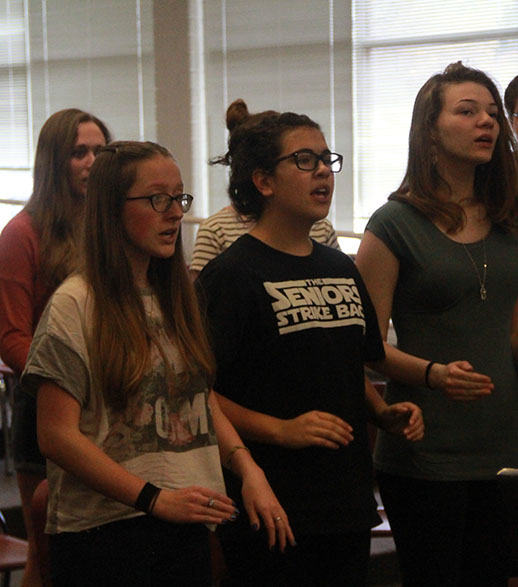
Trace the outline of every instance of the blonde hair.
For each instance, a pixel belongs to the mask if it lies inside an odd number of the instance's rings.
[[[130,264],[125,252],[125,232],[122,219],[126,195],[136,179],[138,163],[160,156],[173,158],[166,149],[152,142],[120,141],[103,148],[92,166],[89,178],[85,219],[85,274],[93,300],[93,319],[90,349],[94,373],[100,382],[106,404],[117,410],[123,410],[149,368],[151,345],[155,344],[163,355],[162,349],[148,326],[140,293],[135,283]],[[152,258],[148,270],[148,279],[158,299],[165,323],[166,330],[176,346],[183,361],[186,375],[202,372],[211,380],[214,372],[214,361],[205,332],[196,297],[184,258],[181,238],[179,234],[174,255],[170,259]],[[171,394],[174,389],[170,378]]]
[[[111,139],[110,133],[104,123],[94,116],[78,109],[72,108],[59,111],[50,116],[43,126],[40,132],[35,156],[33,192],[26,206],[26,210],[31,216],[34,228],[38,234],[40,246],[40,270],[44,280],[50,289],[55,289],[78,265],[80,238],[80,230],[84,205],[84,199],[76,196],[71,189],[69,175],[69,163],[76,143],[78,127],[82,122],[93,122],[98,126],[108,143]]]

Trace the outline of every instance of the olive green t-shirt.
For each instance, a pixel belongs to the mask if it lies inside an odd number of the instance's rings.
[[[457,360],[468,360],[476,371],[490,376],[495,386],[493,393],[479,400],[466,402],[449,399],[439,390],[430,390],[425,385],[412,387],[393,381],[389,382],[386,398],[389,403],[407,400],[416,402],[422,409],[426,427],[424,440],[411,444],[395,436],[380,432],[375,452],[375,467],[384,472],[424,479],[445,480],[471,480],[492,478],[501,467],[518,467],[518,377],[513,361],[510,339],[512,313],[518,297],[518,239],[495,226],[484,240],[466,245],[453,241],[412,205],[398,201],[390,201],[374,213],[366,228],[383,241],[399,261],[399,274],[393,301],[392,317],[399,349],[413,355],[445,364]],[[487,263],[485,284],[488,296],[483,300],[480,293],[484,259]]]

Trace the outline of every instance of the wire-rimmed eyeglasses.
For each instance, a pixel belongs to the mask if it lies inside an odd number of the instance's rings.
[[[175,201],[180,207],[183,213],[189,212],[193,199],[192,195],[184,193],[173,196],[163,193],[158,193],[147,196],[145,196],[126,198],[126,200],[141,200],[145,199],[149,200],[154,210],[158,213],[164,213],[169,210]]]
[[[337,173],[342,170],[343,156],[337,153],[327,152],[319,155],[309,149],[303,149],[279,158],[274,162],[277,164],[284,160],[293,158],[298,169],[304,171],[314,171],[321,160],[332,173]]]

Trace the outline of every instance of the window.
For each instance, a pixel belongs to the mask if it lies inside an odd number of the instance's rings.
[[[351,114],[350,9],[350,3],[345,0],[301,0],[296,3],[274,0],[205,0],[201,2],[193,0],[193,4],[199,8],[204,62],[204,77],[194,94],[195,98],[204,90],[205,106],[206,152],[199,159],[204,160],[224,153],[226,149],[225,113],[229,103],[243,97],[252,113],[269,109],[288,110],[307,114],[321,125],[331,150],[344,154],[344,169],[336,178],[336,195],[330,219],[344,229],[352,228],[352,175]],[[219,166],[206,169],[208,181],[206,214],[211,214],[228,204],[225,170]]]
[[[518,74],[518,3],[514,0],[499,0],[489,3],[485,0],[457,0],[447,3],[431,0],[353,0],[354,150],[355,230],[361,233],[367,220],[374,210],[386,201],[387,196],[400,185],[406,167],[408,134],[414,100],[419,89],[430,76],[442,70],[449,63],[462,60],[465,65],[481,69],[490,74],[503,91],[511,79]]]
[[[224,153],[226,144],[224,114],[229,103],[239,97],[244,98],[252,112],[268,109],[291,110],[307,113],[321,124],[332,149],[344,154],[344,170],[337,178],[334,207],[330,216],[336,227],[344,231],[362,232],[367,219],[399,185],[406,167],[408,134],[413,102],[419,88],[428,78],[451,62],[461,60],[466,64],[487,71],[503,89],[518,72],[518,3],[514,0],[457,0],[449,3],[431,0],[301,0],[295,4],[286,0],[191,0],[201,41],[193,44],[193,55],[202,52],[202,66],[194,95],[196,100],[196,119],[203,129],[199,131],[201,160]],[[225,172],[219,168],[208,168],[200,194],[206,193],[205,215],[213,213],[228,203]]]
[[[75,107],[91,112],[107,123],[115,138],[155,140],[155,111],[152,0],[52,0],[4,0],[0,6],[0,226],[17,212],[32,191],[32,168],[35,147],[41,126],[52,113],[64,108]]]

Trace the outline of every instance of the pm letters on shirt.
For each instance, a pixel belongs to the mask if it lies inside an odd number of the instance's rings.
[[[365,328],[365,321],[362,302],[354,278],[317,278],[310,279],[276,282],[264,282],[264,288],[273,299],[272,306],[276,316],[279,334],[286,334],[291,332],[314,328],[329,328],[353,325],[359,325]]]

